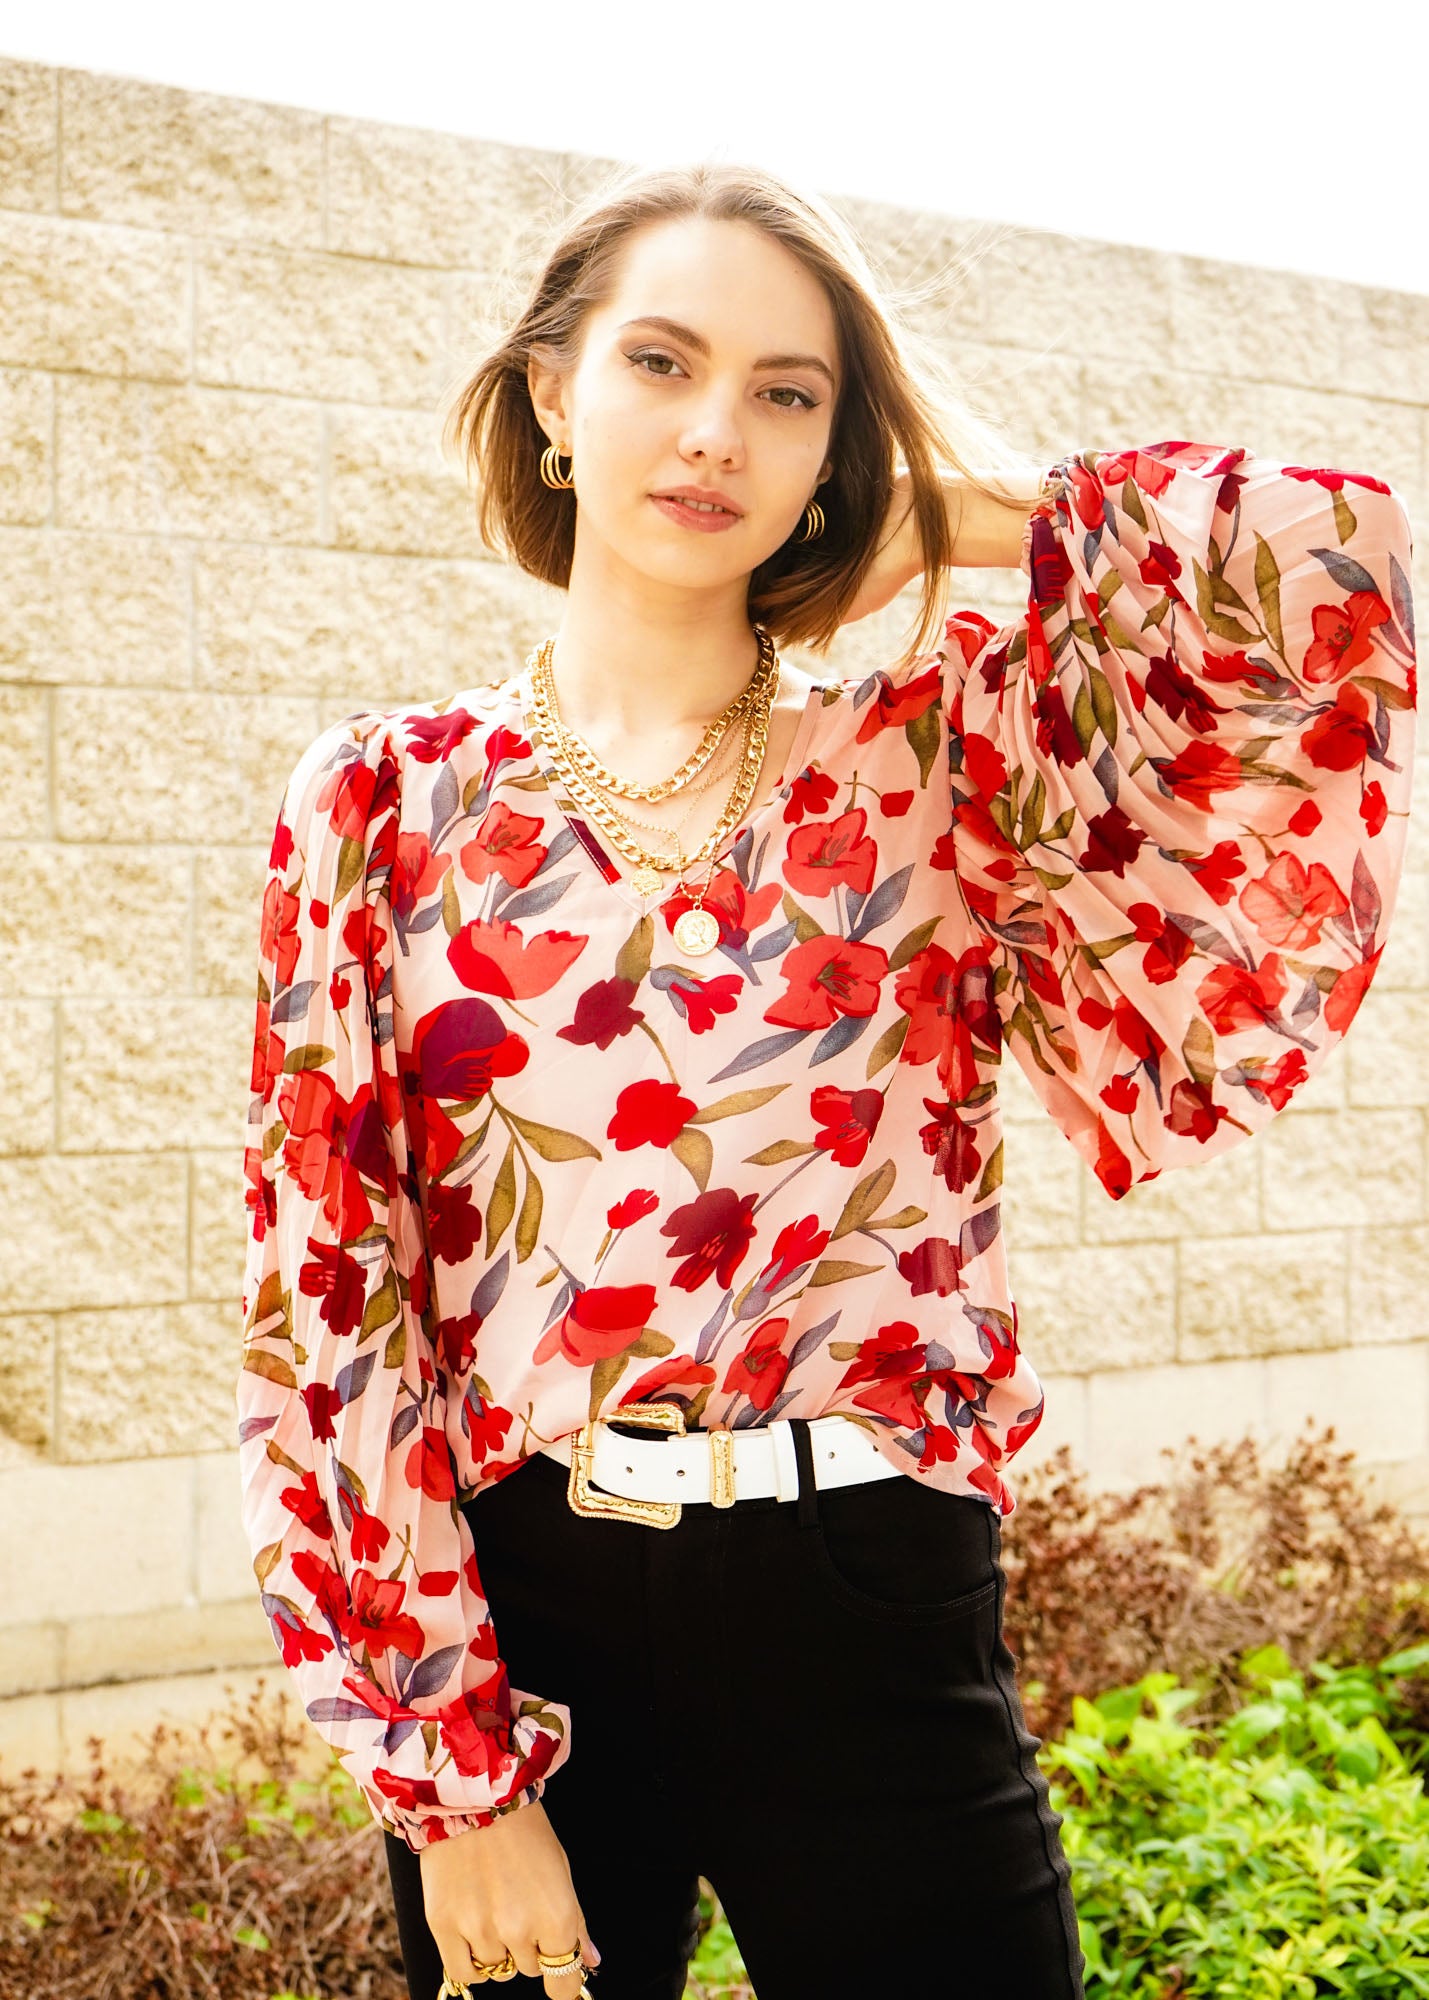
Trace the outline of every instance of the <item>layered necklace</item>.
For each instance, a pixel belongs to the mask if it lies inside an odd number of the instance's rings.
[[[565,725],[560,716],[552,670],[555,639],[551,636],[528,656],[535,726],[572,798],[601,826],[621,853],[635,865],[631,884],[641,896],[656,893],[662,886],[661,871],[677,871],[692,903],[673,924],[673,940],[682,951],[698,957],[712,950],[719,940],[719,920],[702,906],[713,876],[716,856],[729,830],[742,818],[756,787],[765,754],[770,717],[779,686],[779,658],[765,627],[754,624],[759,659],[749,683],[707,727],[699,745],[668,778],[641,784],[610,771],[583,738]],[[712,767],[697,786],[693,781],[710,767],[728,735],[742,726],[743,746],[734,780],[717,823],[693,853],[685,855],[679,838],[690,809],[672,829],[651,826],[618,809],[614,798],[656,801],[684,790],[693,800],[716,780]],[[704,884],[695,889],[683,881],[684,870],[708,858]],[[639,839],[637,831],[674,839],[674,856]]]

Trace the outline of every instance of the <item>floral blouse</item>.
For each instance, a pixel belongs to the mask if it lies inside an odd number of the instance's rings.
[[[904,1474],[1013,1512],[1005,1468],[1042,1421],[1043,1389],[1020,1341],[1005,1259],[998,1073],[1004,1045],[1107,1195],[1223,1152],[1268,1125],[1344,1037],[1380,962],[1404,857],[1416,726],[1410,522],[1392,487],[1367,474],[1276,463],[1236,447],[1167,441],[1061,459],[1065,490],[1035,510],[1027,609],[1009,625],[957,609],[936,652],[906,668],[815,684],[777,792],[724,843],[706,903],[720,924],[714,951],[685,959],[671,937],[686,894],[637,895],[566,795],[528,718],[528,671],[429,703],[357,713],[325,729],[296,762],[279,807],[264,895],[247,1153],[248,1237],[237,1404],[243,1517],[275,1642],[307,1709],[384,1824],[415,1850],[536,1798],[571,1751],[569,1708],[508,1681],[463,1503],[592,1415],[658,1397],[682,1404],[690,1428],[846,1412]]]

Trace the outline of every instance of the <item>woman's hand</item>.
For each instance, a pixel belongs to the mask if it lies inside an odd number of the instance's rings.
[[[911,478],[906,469],[898,472],[881,532],[879,549],[860,583],[855,599],[843,616],[842,623],[851,623],[879,609],[892,600],[923,568],[922,552],[912,510]]]
[[[579,1942],[586,1967],[599,1963],[576,1895],[566,1854],[539,1799],[493,1820],[488,1826],[469,1829],[421,1849],[419,1857],[426,1919],[448,1974],[462,1984],[479,1978],[471,1964],[495,1964],[509,1951],[522,1975],[542,1979],[550,2000],[576,2000],[582,1985],[579,1964],[565,1971],[541,1969],[536,1954],[563,1955]]]

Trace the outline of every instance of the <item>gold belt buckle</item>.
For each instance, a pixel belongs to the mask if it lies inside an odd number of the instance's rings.
[[[659,1528],[673,1527],[681,1518],[681,1501],[649,1501],[599,1491],[591,1487],[596,1423],[631,1423],[686,1436],[685,1413],[677,1403],[631,1403],[601,1416],[588,1419],[574,1438],[567,1497],[572,1510],[582,1515],[635,1521]]]

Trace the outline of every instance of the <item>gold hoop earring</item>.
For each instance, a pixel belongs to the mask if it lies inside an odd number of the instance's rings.
[[[816,538],[823,532],[825,521],[823,510],[817,502],[811,500],[806,507],[804,519],[805,523],[804,531],[799,538],[802,543]]]
[[[558,460],[564,448],[552,442],[541,455],[540,470],[544,483],[553,488],[564,490],[573,488],[573,454],[571,468],[565,477],[560,475]]]

